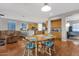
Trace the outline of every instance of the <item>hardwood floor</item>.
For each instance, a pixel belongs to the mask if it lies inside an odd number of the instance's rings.
[[[79,56],[79,45],[75,45],[72,41],[68,41],[62,42],[56,41],[56,56]]]
[[[9,44],[5,46],[1,47],[0,48],[0,56],[22,56],[24,53],[24,42],[23,41],[19,41],[18,43]]]
[[[69,41],[62,41],[64,42],[57,40],[55,42],[56,53],[52,53],[52,56],[79,56],[79,45],[76,45],[72,42],[74,41],[67,40]],[[10,44],[9,43],[6,47],[2,46],[4,47],[0,47],[0,56],[23,56],[24,54],[24,44],[25,46],[24,41],[19,41],[18,43]],[[46,54],[42,55],[41,53],[38,53],[39,56],[49,56]],[[26,55],[25,54],[25,56],[26,56]]]

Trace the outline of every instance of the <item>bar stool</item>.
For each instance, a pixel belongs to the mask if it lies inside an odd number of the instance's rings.
[[[50,40],[46,40],[48,41],[43,42],[45,48],[44,52],[50,55],[51,56],[52,55],[51,51],[53,46],[54,46],[54,42]]]

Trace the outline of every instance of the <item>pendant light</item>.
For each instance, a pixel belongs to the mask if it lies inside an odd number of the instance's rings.
[[[51,7],[47,4],[49,3],[45,3],[43,7],[41,9],[42,12],[47,12],[51,11]]]
[[[70,25],[70,23],[68,21],[66,24],[66,27],[69,27]]]

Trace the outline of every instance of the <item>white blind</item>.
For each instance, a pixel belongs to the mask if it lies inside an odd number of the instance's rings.
[[[79,33],[79,23],[75,23],[77,24],[73,24],[72,27],[72,31],[78,31]]]

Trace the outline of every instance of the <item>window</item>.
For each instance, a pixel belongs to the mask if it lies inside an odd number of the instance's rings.
[[[39,23],[38,26],[38,31],[42,31],[42,23]]]
[[[72,27],[72,31],[77,32],[79,32],[79,23],[75,23],[77,24],[73,24]]]
[[[8,30],[15,30],[16,28],[16,22],[14,21],[9,21],[8,24]]]

